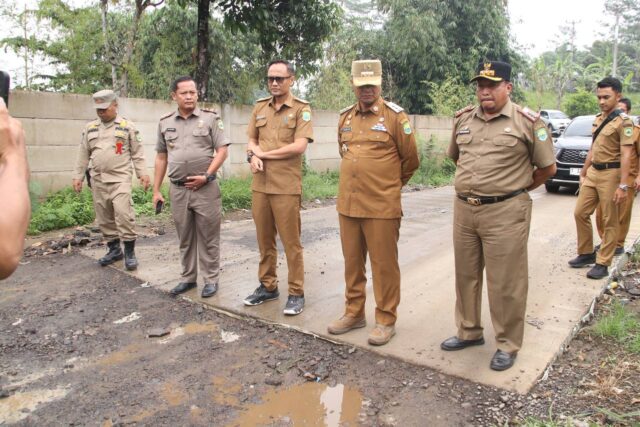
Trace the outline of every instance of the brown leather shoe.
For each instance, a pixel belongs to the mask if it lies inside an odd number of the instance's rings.
[[[377,324],[376,325],[369,334],[368,341],[369,344],[379,346],[388,343],[395,334],[395,329],[394,325],[388,326]]]
[[[327,328],[328,333],[335,335],[343,334],[353,329],[366,327],[366,321],[365,317],[357,318],[352,317],[344,315],[341,318],[330,323]]]

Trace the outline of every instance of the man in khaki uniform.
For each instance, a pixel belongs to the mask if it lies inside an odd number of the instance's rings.
[[[271,97],[258,100],[250,117],[247,133],[249,138],[247,159],[253,174],[252,187],[252,210],[260,253],[258,276],[260,284],[253,293],[243,300],[245,305],[254,306],[279,297],[276,267],[277,259],[276,235],[279,234],[286,254],[288,270],[288,299],[283,312],[287,315],[296,315],[302,312],[304,307],[304,271],[300,213],[302,186],[302,156],[309,142],[314,142],[310,108],[307,102],[293,96],[290,92],[295,76],[293,66],[286,61],[276,60],[268,64],[267,71],[267,81]]]
[[[621,255],[624,251],[625,241],[629,230],[632,211],[636,191],[635,184],[638,173],[638,156],[639,152],[638,147],[640,135],[639,126],[634,127],[633,140],[636,148],[631,151],[629,177],[627,183],[628,187],[626,201],[618,207],[618,218],[619,222],[618,237],[614,255]],[[599,237],[602,240],[604,233],[604,225],[602,219],[602,210],[599,204],[596,210],[596,225]],[[617,108],[627,115],[631,112],[631,101],[627,98],[621,98]],[[595,249],[598,251],[601,245],[597,245]]]
[[[455,114],[452,137],[447,154],[456,162],[453,241],[454,241],[456,302],[455,315],[458,332],[440,345],[444,351],[461,350],[470,346],[484,344],[481,310],[483,272],[486,268],[488,298],[497,349],[490,363],[490,369],[501,371],[511,367],[522,344],[528,287],[528,259],[527,250],[532,204],[528,191],[535,189],[555,173],[556,169],[551,137],[543,121],[529,111],[511,102],[510,96],[513,86],[510,80],[511,66],[506,62],[488,61],[479,63],[476,76],[471,80],[477,82],[476,93],[480,105],[466,107]]]
[[[228,142],[224,136],[222,119],[215,111],[197,108],[198,98],[195,81],[189,76],[183,76],[176,79],[171,86],[171,97],[178,104],[178,109],[160,118],[156,150],[153,203],[165,202],[160,190],[168,166],[168,175],[171,183],[170,188],[171,208],[179,240],[182,270],[181,275],[181,282],[170,291],[172,295],[179,295],[197,286],[198,260],[204,281],[204,285],[201,295],[204,299],[212,296],[218,291],[220,263],[220,231],[222,208],[220,188],[215,175],[226,159]]]
[[[337,210],[339,214],[340,232],[345,265],[346,302],[344,315],[327,326],[330,334],[341,334],[366,325],[365,315],[366,277],[365,263],[368,251],[371,260],[374,296],[376,301],[375,319],[376,324],[369,334],[368,342],[373,345],[384,345],[394,336],[397,317],[397,307],[400,301],[400,274],[397,245],[402,216],[401,203],[401,189],[409,180],[420,164],[414,134],[407,115],[400,106],[381,98],[382,68],[380,60],[364,60],[352,62],[352,82],[358,103],[341,110],[338,127],[339,151],[342,158],[341,163]]]
[[[147,172],[143,148],[140,136],[133,123],[118,115],[118,106],[116,94],[110,90],[104,90],[93,94],[93,101],[99,118],[86,124],[79,148],[74,176],[72,184],[75,191],[80,192],[87,167],[91,161],[90,175],[94,206],[97,221],[108,246],[108,253],[98,261],[103,266],[109,265],[123,258],[120,239],[124,241],[124,252],[125,266],[127,270],[135,270],[138,265],[134,250],[136,237],[135,226],[135,216],[131,194],[132,163],[138,178],[146,191],[150,184],[150,178]]]
[[[611,263],[619,237],[619,209],[623,208],[628,197],[629,178],[631,167],[631,159],[634,148],[633,141],[633,123],[629,117],[616,108],[621,97],[622,84],[617,78],[608,77],[597,83],[597,96],[601,112],[594,121],[592,131],[595,137],[580,174],[580,190],[574,213],[576,223],[578,242],[578,256],[568,262],[571,267],[578,268],[586,266],[595,262],[595,266],[587,273],[587,278],[600,279],[608,276],[608,267]],[[603,235],[601,247],[597,254],[594,250],[591,216],[599,204],[602,212]]]

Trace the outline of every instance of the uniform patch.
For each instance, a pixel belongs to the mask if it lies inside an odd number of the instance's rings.
[[[339,131],[342,132],[351,132],[352,130],[352,128],[350,127],[344,127]]]
[[[222,121],[220,120],[218,120],[218,127],[220,130],[224,130],[224,126]]]
[[[403,123],[403,132],[408,135],[412,133],[412,130],[409,122],[408,121]]]
[[[120,126],[122,127],[126,127],[127,123],[126,120],[121,120],[120,122]]]
[[[256,120],[258,120],[265,119],[266,117],[265,115],[259,116],[261,115],[256,115]]]
[[[142,138],[138,133],[136,136],[136,141],[138,142],[142,142]]]
[[[116,143],[115,155],[116,154],[120,154],[124,153],[122,151],[123,145],[123,141],[119,140]]]
[[[471,133],[469,129],[462,129],[456,133],[458,134],[456,135],[460,135],[469,134]]]
[[[632,136],[633,131],[634,130],[630,127],[624,129],[624,135],[628,137]]]
[[[88,128],[87,133],[95,132],[98,132],[98,128],[97,127],[93,127],[89,129]]]
[[[544,128],[541,128],[537,129],[536,134],[537,138],[541,141],[543,142],[547,140],[548,136],[548,134],[546,128],[542,127]]]
[[[309,111],[303,111],[302,113],[302,117],[303,121],[307,122],[311,120],[311,112]]]
[[[371,130],[377,131],[381,131],[386,132],[387,130],[387,129],[384,124],[380,123],[378,123],[372,127]]]

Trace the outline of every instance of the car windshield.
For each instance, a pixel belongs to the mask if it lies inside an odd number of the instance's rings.
[[[593,118],[589,117],[583,118],[577,118],[572,121],[569,125],[565,131],[563,135],[566,137],[571,136],[577,136],[590,137],[592,128]]]
[[[562,112],[558,111],[550,111],[549,113],[549,117],[552,119],[568,119],[568,116]]]

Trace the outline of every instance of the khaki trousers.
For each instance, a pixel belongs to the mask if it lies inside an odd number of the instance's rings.
[[[397,310],[400,300],[400,285],[401,279],[398,261],[398,251],[397,246],[401,222],[401,218],[385,219],[355,218],[339,214],[339,219],[342,248],[345,263],[346,303],[345,314],[351,317],[364,317],[365,313],[366,287],[366,258],[369,253],[372,272],[374,297],[376,301],[375,319],[376,323],[388,326],[394,325],[397,318]]]
[[[252,191],[252,211],[260,254],[260,258],[258,274],[260,282],[270,291],[274,290],[278,287],[277,272],[277,252],[276,237],[279,233],[282,242],[287,260],[288,272],[288,295],[300,296],[304,295],[304,272],[303,249],[301,242],[301,221],[300,217],[301,195],[270,194]]]
[[[103,235],[106,240],[111,241],[120,238],[124,241],[129,241],[136,240],[137,235],[135,229],[135,214],[131,195],[132,187],[130,182],[104,183],[98,180],[94,177],[92,180],[92,185],[93,203],[97,221]]]
[[[618,206],[618,230],[616,247],[620,247],[624,248],[626,239],[630,226],[633,205],[636,193],[634,188],[630,186],[627,191],[627,197],[624,203]],[[596,226],[598,234],[602,240],[604,233],[604,226],[602,218],[602,211],[599,204],[595,212]]]
[[[510,353],[518,351],[522,346],[528,287],[528,240],[531,217],[532,203],[528,193],[523,193],[510,199],[498,203],[475,206],[470,205],[456,198],[454,205],[454,221],[453,238],[454,242],[456,299],[455,318],[458,330],[458,338],[465,340],[474,340],[483,337],[483,328],[481,324],[481,307],[483,280],[483,272],[486,267],[487,287],[490,313],[495,333],[495,338],[498,349]]]
[[[585,180],[580,189],[574,212],[577,232],[577,249],[579,255],[592,253],[594,249],[593,242],[593,232],[591,216],[599,205],[602,213],[602,243],[595,260],[598,264],[610,266],[618,240],[619,219],[618,206],[612,201],[619,183],[620,175],[620,169],[595,170],[591,167],[588,172]]]
[[[217,181],[213,181],[195,191],[171,184],[170,188],[171,208],[179,240],[182,270],[181,277],[182,282],[196,282],[198,274],[198,260],[203,279],[205,284],[217,283],[219,278],[220,262],[220,239],[221,211],[222,207],[220,189]]]

